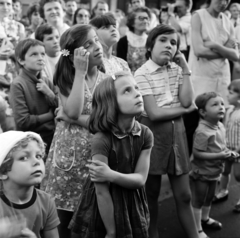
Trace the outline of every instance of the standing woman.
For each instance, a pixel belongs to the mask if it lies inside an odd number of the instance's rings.
[[[103,79],[105,74],[98,70],[98,66],[102,65],[102,57],[103,59],[102,47],[94,30],[90,25],[75,25],[62,34],[60,42],[62,53],[56,68],[54,79],[54,83],[59,89],[59,95],[61,107],[58,113],[58,120],[55,133],[46,163],[46,176],[43,182],[42,188],[54,197],[60,220],[59,230],[60,238],[69,238],[71,233],[68,226],[81,194],[83,183],[88,173],[86,165],[87,161],[91,158],[90,149],[90,143],[91,135],[87,127],[87,121],[91,112],[92,96],[96,87]]]
[[[117,22],[113,15],[110,13],[106,13],[106,14],[99,16],[94,17],[90,22],[90,24],[94,27],[96,31],[100,41],[103,47],[104,56],[103,61],[106,72],[106,74],[111,75],[112,75],[119,71],[130,71],[129,67],[126,61],[120,58],[113,55],[113,48],[119,40],[119,33],[117,29]]]
[[[146,33],[149,27],[150,22],[151,18],[151,13],[149,9],[145,7],[138,7],[128,14],[127,25],[129,27],[129,31],[126,34],[126,36],[122,37],[118,43],[117,48],[117,56],[127,61],[132,72],[133,73],[139,68],[146,62],[146,56],[145,58],[146,51],[145,46],[147,38],[147,34]]]
[[[78,8],[75,12],[73,19],[73,25],[80,24],[88,24],[89,22],[90,16],[90,12],[89,14],[88,10],[82,8]]]
[[[195,97],[203,93],[213,91],[221,95],[227,104],[227,95],[228,91],[227,89],[230,82],[230,75],[229,60],[236,61],[239,57],[237,46],[234,39],[235,39],[233,26],[231,22],[223,12],[227,7],[231,0],[210,0],[207,8],[196,11],[192,18],[192,45],[190,55],[190,61],[192,73],[192,80],[195,92]]]

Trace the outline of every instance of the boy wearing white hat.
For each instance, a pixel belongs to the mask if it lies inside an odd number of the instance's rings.
[[[38,134],[31,132],[10,131],[0,134],[0,214],[0,237],[12,237],[18,232],[19,232],[18,236],[22,235],[29,238],[41,237],[48,238],[59,238],[57,227],[60,223],[57,214],[56,208],[53,199],[46,193],[35,188],[35,185],[41,183],[45,173],[45,168],[43,160],[45,150],[45,146],[41,138]],[[9,221],[14,221],[11,227],[11,229],[4,232],[3,225],[8,228]]]

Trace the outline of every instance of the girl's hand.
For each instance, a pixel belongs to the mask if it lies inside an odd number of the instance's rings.
[[[228,150],[226,150],[219,153],[219,158],[222,159],[229,159],[227,158],[231,157],[232,151]]]
[[[184,55],[178,50],[176,54],[173,59],[174,62],[178,65],[184,70],[189,71],[188,65]]]
[[[81,47],[74,50],[74,66],[77,71],[79,71],[85,75],[87,74],[89,59],[90,52],[89,52],[85,49],[83,48],[85,47]]]
[[[71,121],[64,112],[63,109],[63,107],[61,106],[59,107],[57,107],[59,108],[55,110],[55,113],[57,113],[56,118],[57,121],[64,120],[62,121],[70,122]]]
[[[89,168],[90,178],[91,176],[91,181],[96,182],[111,182],[112,175],[112,171],[109,166],[105,163],[100,161],[96,161],[90,160],[91,164],[88,164],[85,166]]]
[[[234,48],[238,47],[238,43],[236,39],[230,36],[229,35],[228,41],[223,45],[226,47],[236,49]]]
[[[36,238],[38,237],[34,234],[36,233],[34,233],[30,230],[27,228],[26,228],[22,230],[21,233],[21,238]]]

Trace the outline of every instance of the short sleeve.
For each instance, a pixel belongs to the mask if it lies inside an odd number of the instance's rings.
[[[153,95],[153,92],[150,84],[146,76],[147,75],[135,75],[135,77],[134,77],[137,84],[139,88],[140,92],[142,96]]]
[[[109,134],[105,134],[100,132],[95,134],[92,140],[91,147],[91,156],[98,154],[105,155],[103,156],[109,157],[110,152],[111,148],[111,135]]]
[[[207,151],[208,143],[208,136],[202,132],[196,132],[194,139],[193,148],[203,151]]]
[[[46,223],[44,227],[44,231],[48,231],[52,230],[57,227],[60,223],[57,213],[57,212],[54,200],[53,198],[48,197],[49,201],[49,205],[47,211],[48,211]],[[46,200],[44,203],[46,204]]]
[[[150,129],[146,127],[145,132],[144,139],[144,143],[142,149],[142,150],[146,150],[152,148],[153,146],[154,139],[153,138],[153,134]]]

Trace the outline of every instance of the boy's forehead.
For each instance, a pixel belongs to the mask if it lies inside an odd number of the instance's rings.
[[[28,49],[27,53],[30,53],[36,51],[44,51],[45,53],[45,47],[41,45],[34,45],[36,46],[32,46]]]
[[[52,33],[50,34],[44,34],[43,36],[43,40],[49,37],[55,36],[59,36],[59,33],[57,29],[53,29]]]

